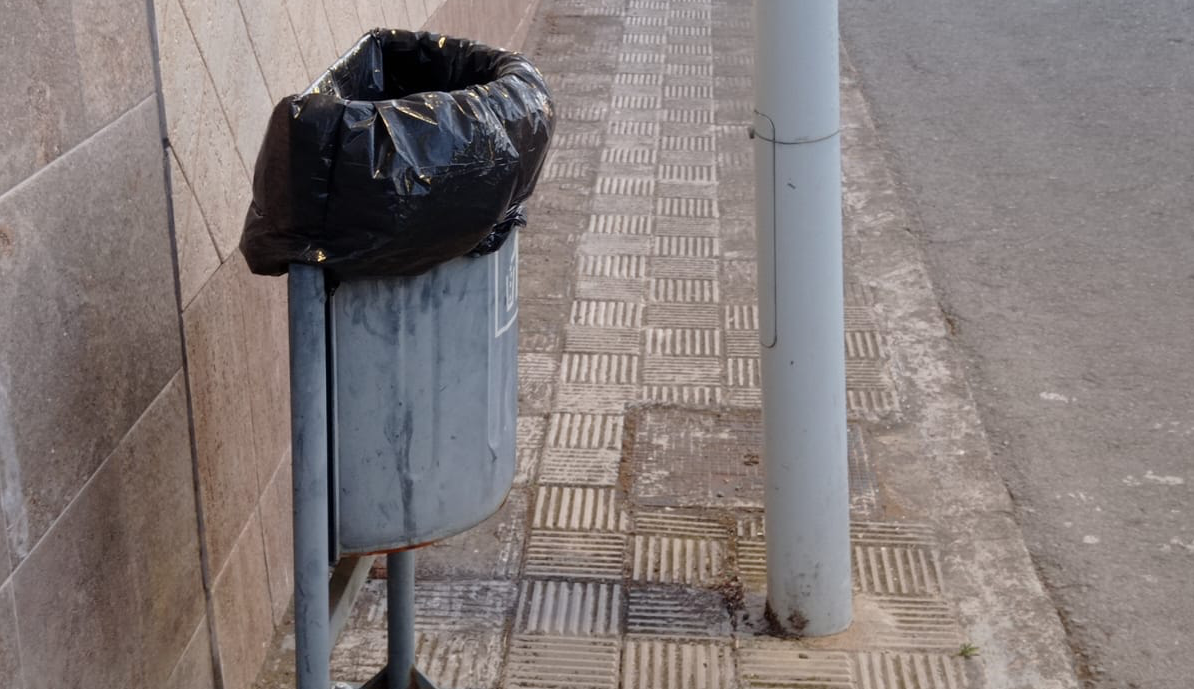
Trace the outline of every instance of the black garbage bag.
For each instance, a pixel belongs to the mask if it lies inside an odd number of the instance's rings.
[[[339,279],[415,275],[458,256],[495,251],[512,228],[525,223],[522,204],[531,194],[546,155],[554,127],[554,107],[543,77],[523,56],[469,41],[426,33],[376,29],[367,34],[302,94],[286,97],[274,108],[256,165],[251,202],[240,245],[252,272],[278,276],[292,262],[319,265]]]

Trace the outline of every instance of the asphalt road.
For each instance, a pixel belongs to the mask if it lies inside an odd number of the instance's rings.
[[[968,360],[969,378],[1035,561],[1066,623],[1080,675],[1096,688],[1188,689],[1194,685],[1194,115],[1194,2],[1173,0],[841,0],[842,35],[920,226],[939,295]]]

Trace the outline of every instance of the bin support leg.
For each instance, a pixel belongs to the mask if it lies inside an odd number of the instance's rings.
[[[415,658],[414,610],[414,551],[408,550],[387,554],[387,600],[388,608],[387,621],[388,643],[388,689],[407,689],[415,683],[412,678]]]
[[[330,683],[330,633],[328,572],[329,554],[328,503],[329,495],[328,467],[327,370],[325,323],[326,296],[322,271],[309,266],[293,265],[289,275],[289,316],[292,435],[296,658],[296,682],[298,689],[326,689]]]
[[[388,650],[387,665],[376,675],[363,685],[359,689],[436,689],[435,685],[425,678],[415,667],[414,551],[407,550],[387,554],[387,618]]]

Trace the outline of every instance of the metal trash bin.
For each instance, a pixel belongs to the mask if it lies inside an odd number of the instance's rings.
[[[340,284],[330,298],[329,317],[333,434],[335,552],[339,555],[371,553],[415,546],[446,538],[480,523],[500,508],[514,480],[517,401],[517,233],[496,252],[482,257],[461,257],[416,277],[351,281]]]
[[[364,686],[402,689],[431,686],[414,667],[414,548],[463,532],[498,511],[514,481],[517,402],[517,228],[525,223],[522,205],[532,193],[554,131],[554,108],[541,74],[521,55],[439,35],[376,29],[368,33],[303,93],[285,98],[274,108],[254,173],[254,192],[240,245],[252,272],[289,275],[292,443],[294,497],[296,682],[299,689],[328,689],[331,648],[374,553],[387,552],[388,665]]]

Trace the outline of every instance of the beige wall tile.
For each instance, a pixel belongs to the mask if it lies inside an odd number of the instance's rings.
[[[204,85],[208,79],[203,61],[186,18],[177,0],[156,0],[161,6],[155,13],[155,28],[157,35],[163,95],[166,113],[168,138],[184,161],[189,160],[198,135],[200,118],[209,114],[201,109]]]
[[[64,3],[9,3],[4,6],[5,25],[22,29],[5,31],[5,42],[0,54],[7,64],[37,64],[37,69],[6,69],[5,74],[5,98],[0,99],[0,180],[0,193],[6,191],[78,143],[91,128],[85,118],[77,56],[72,48],[48,43],[43,37],[55,34],[60,27],[71,22],[69,6]]]
[[[213,589],[214,612],[224,689],[250,689],[267,653],[273,630],[272,615],[260,519],[255,512],[240,537],[226,566],[216,579]]]
[[[0,678],[4,678],[7,686],[13,689],[24,689],[19,656],[17,624],[11,581],[0,585]]]
[[[14,190],[0,197],[0,226],[7,248],[0,256],[0,308],[6,327],[0,327],[0,398],[8,401],[0,415],[0,437],[6,437],[6,486],[0,504],[6,515],[14,564],[27,553],[181,365],[172,261],[167,228],[164,176],[156,102],[149,97],[130,112]]]
[[[466,25],[467,14],[465,5],[460,2],[452,2],[445,5],[437,6],[436,10],[430,15],[426,25],[427,30],[460,37],[474,38]]]
[[[120,0],[70,0],[72,18],[73,41],[82,78],[83,101],[88,121],[96,128],[110,121],[153,92],[155,87],[146,3]]]
[[[6,519],[4,515],[4,510],[0,508],[0,584],[6,581],[12,570],[9,548],[9,537]],[[0,437],[0,455],[12,453],[11,448],[7,448],[3,445],[13,442],[10,437]],[[2,474],[0,474],[0,496],[4,490],[4,483]],[[0,399],[0,407],[7,408],[7,403],[4,399]],[[1,408],[0,417],[5,413]],[[4,394],[0,390],[0,395]]]
[[[278,470],[263,493],[260,506],[272,605],[275,625],[281,624],[292,598],[294,581],[293,572],[292,471],[288,456],[279,465]]]
[[[426,5],[423,0],[402,0],[407,10],[410,23],[410,28],[415,29],[423,28],[430,15]]]
[[[533,24],[536,12],[541,4],[542,0],[531,0],[515,32],[510,41],[510,48],[516,50],[523,50],[530,30]]]
[[[201,497],[204,511],[205,535],[211,572],[221,571],[246,522],[254,511],[259,495],[252,425],[248,367],[242,328],[242,278],[238,273],[247,270],[238,252],[217,271],[184,313],[184,327],[192,400]]]
[[[302,91],[310,82],[309,71],[304,62],[304,57],[298,46],[298,40],[284,0],[255,0],[240,3],[252,43],[263,72],[271,103],[276,103],[284,96]]]
[[[204,610],[183,376],[179,373],[156,399],[111,456],[13,576],[21,642],[21,660],[29,689],[56,689],[76,685],[82,676],[93,687],[161,687],[187,644]]]
[[[246,28],[237,0],[183,0],[180,4],[187,18],[225,114],[239,153],[247,170],[252,170],[272,107],[272,103]]]
[[[444,0],[423,0],[423,4],[428,17],[433,16],[440,8],[446,4]]]
[[[357,41],[363,33],[362,24],[357,12],[354,0],[323,0],[323,4],[330,27],[337,56],[343,53]]]
[[[234,147],[218,145],[220,141],[231,141],[231,134],[226,122],[218,113],[218,108],[207,109],[213,114],[200,122],[198,141],[208,143],[197,146],[190,168],[186,166],[185,159],[179,156],[180,161],[199,203],[222,260],[227,261],[238,245],[246,213],[252,197],[251,174],[243,165]],[[214,92],[204,88],[204,101],[210,103],[214,102]]]
[[[378,0],[355,0],[357,11],[357,15],[360,21],[360,34],[375,28],[387,28],[385,19],[381,10],[381,2]]]
[[[174,215],[175,238],[181,295],[183,307],[190,303],[203,285],[220,265],[219,255],[198,203],[172,150],[169,156],[171,167],[172,206]]]
[[[159,25],[167,11],[166,7],[168,3],[168,0],[153,0],[153,5],[155,28]],[[158,35],[160,39],[160,33]]]
[[[258,483],[263,488],[273,476],[279,462],[288,455],[290,442],[289,363],[286,278],[258,276],[238,269],[242,324],[239,335],[243,339],[247,366],[246,377],[242,383],[250,405]]]
[[[168,136],[180,167],[195,196],[221,259],[226,260],[236,248],[251,195],[251,176],[237,150],[232,132],[187,20],[177,0],[164,0],[164,14],[158,17],[159,44]]]
[[[430,29],[442,33],[470,38],[491,45],[508,49],[519,49],[528,29],[532,15],[528,13],[537,4],[535,0],[447,0],[429,0],[437,3],[438,9],[431,18],[428,25]]]
[[[385,21],[386,28],[397,29],[404,29],[408,28],[408,20],[404,3],[400,0],[378,0],[380,9]]]
[[[292,23],[297,36],[298,45],[304,56],[309,78],[304,86],[308,85],[332,63],[338,56],[332,36],[331,30],[324,7],[323,0],[285,0]]]
[[[162,687],[172,689],[214,689],[213,669],[208,619],[205,615],[196,627],[186,648],[176,664],[169,677]]]
[[[153,92],[153,77],[144,3],[109,0],[80,0],[71,3],[9,2],[4,5],[5,40],[0,46],[0,59],[12,67],[5,72],[5,97],[0,102],[0,194],[11,188],[106,125]]]

